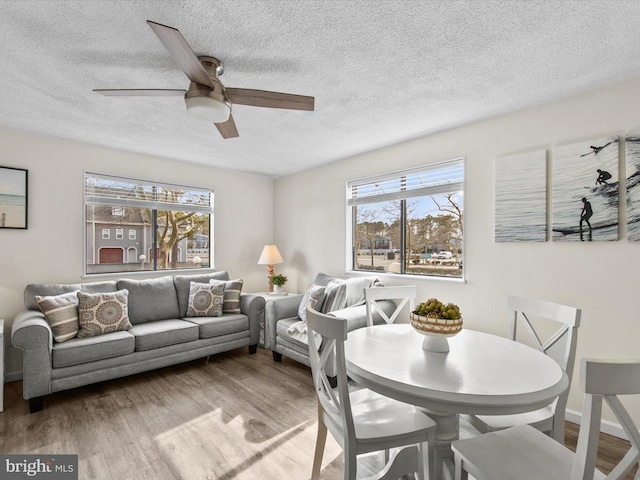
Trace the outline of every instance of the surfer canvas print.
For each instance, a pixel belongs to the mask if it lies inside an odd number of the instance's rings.
[[[495,242],[525,242],[546,241],[546,150],[540,150],[521,154],[499,157],[496,160],[495,223]]]
[[[625,140],[626,165],[627,213],[627,221],[628,239],[631,241],[640,241],[640,133],[629,136],[628,135]]]
[[[618,173],[619,151],[619,140],[617,136],[614,136],[556,147],[553,151],[553,241],[618,241],[618,214],[619,182]]]

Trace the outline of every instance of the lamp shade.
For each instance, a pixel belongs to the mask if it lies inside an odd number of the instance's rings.
[[[261,264],[272,265],[277,264],[284,263],[283,259],[276,245],[270,244],[272,245],[265,245],[257,264]]]

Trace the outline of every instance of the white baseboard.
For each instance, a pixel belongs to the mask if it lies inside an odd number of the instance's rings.
[[[607,420],[601,420],[601,432],[623,439],[628,440],[627,436],[624,430],[620,424]],[[565,415],[565,419],[570,422],[575,423],[579,425],[581,421],[582,413],[571,410],[566,410]]]

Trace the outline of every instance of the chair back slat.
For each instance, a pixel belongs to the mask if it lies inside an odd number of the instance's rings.
[[[342,425],[342,431],[345,432],[343,441],[355,441],[355,433],[347,381],[344,344],[347,338],[347,320],[331,315],[318,312],[307,306],[307,316],[309,343],[309,353],[314,386],[323,411],[332,419],[333,423]],[[337,380],[337,389],[332,388],[327,371],[327,364],[335,360],[335,369]],[[318,345],[314,333],[320,334],[322,339]],[[335,436],[338,432],[332,432]]]
[[[623,428],[630,443],[630,449],[605,478],[608,480],[622,480],[626,475],[640,460],[640,433],[628,411],[617,395],[640,394],[640,361],[633,362],[623,361],[581,359],[580,375],[582,387],[585,391],[585,397],[574,466],[571,480],[593,480],[598,447],[603,400],[608,404]]]
[[[375,287],[365,288],[364,291],[367,315],[367,325],[372,327],[374,311],[376,312],[389,324],[394,323],[400,313],[408,303],[411,311],[415,308],[415,299],[417,294],[417,290],[416,286],[393,286],[391,287]],[[379,300],[399,300],[393,313],[389,316],[375,303]]]

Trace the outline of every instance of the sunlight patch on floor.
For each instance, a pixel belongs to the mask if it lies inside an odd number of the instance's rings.
[[[175,472],[182,472],[182,479],[223,479],[288,478],[291,472],[308,466],[309,476],[311,472],[317,427],[317,422],[310,420],[301,423],[285,431],[276,432],[270,427],[260,422],[256,426],[256,421],[239,416],[224,420],[222,408],[211,412],[158,435],[155,439],[168,464],[172,464]],[[332,438],[328,438],[325,450],[323,466],[335,461],[341,453],[341,448]],[[263,432],[255,432],[260,428]],[[267,430],[270,434],[264,435]]]

